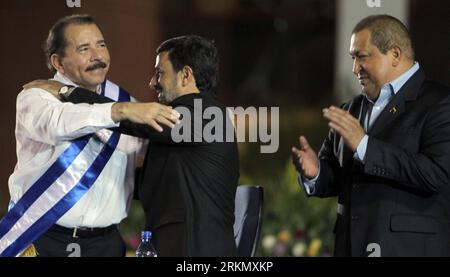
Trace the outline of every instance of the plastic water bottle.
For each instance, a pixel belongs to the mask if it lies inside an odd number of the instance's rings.
[[[155,249],[151,243],[152,232],[150,231],[142,231],[141,240],[141,242],[136,251],[136,257],[157,257],[157,253]]]

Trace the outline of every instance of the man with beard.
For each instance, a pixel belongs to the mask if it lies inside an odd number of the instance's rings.
[[[330,132],[323,144],[318,156],[310,147],[305,137],[300,137],[300,149],[292,148],[293,161],[300,174],[306,193],[311,196],[324,197],[338,196],[338,213],[335,228],[335,256],[450,256],[449,196],[450,156],[450,91],[448,87],[426,79],[423,71],[415,59],[410,37],[407,28],[396,18],[386,15],[376,15],[361,19],[352,32],[350,54],[353,60],[353,71],[362,86],[363,93],[339,108],[332,106],[323,110],[324,117],[329,121]]]
[[[118,126],[118,121],[125,119],[120,111],[132,109],[126,119],[148,124],[160,129],[158,122],[172,126],[175,121],[171,108],[155,103],[111,103],[94,105],[63,103],[41,89],[25,88],[17,97],[16,135],[17,143],[17,164],[9,180],[11,203],[9,211],[0,224],[0,255],[5,256],[14,256],[34,241],[39,256],[125,256],[125,246],[116,226],[127,216],[134,185],[135,158],[142,145],[142,141],[134,137],[117,134],[105,129]],[[109,68],[110,57],[104,38],[93,18],[87,15],[73,15],[59,19],[50,31],[45,46],[48,65],[51,71],[55,73],[54,79],[62,84],[60,92],[69,92],[77,87],[82,87],[91,95],[109,90],[101,87]],[[118,100],[124,100],[128,95],[117,89],[111,89],[118,93]]]
[[[188,140],[174,142],[170,128],[165,128],[160,134],[147,126],[123,121],[118,129],[122,132],[150,140],[138,191],[146,216],[146,229],[153,231],[153,242],[159,256],[236,256],[236,247],[233,234],[234,214],[234,201],[239,174],[238,155],[236,142],[209,141],[194,126],[194,121],[199,119],[203,127],[212,119],[195,118],[195,113],[202,114],[208,107],[220,110],[223,116],[222,126],[232,126],[225,107],[215,99],[214,90],[218,80],[219,63],[217,50],[213,43],[202,37],[190,35],[170,39],[158,46],[155,68],[156,72],[149,85],[158,93],[159,101],[175,108],[189,111],[188,117],[183,118],[181,125],[191,127],[192,132]],[[62,96],[68,101],[75,103],[85,102],[90,103],[104,103],[112,100],[88,93],[82,89],[76,89],[69,95]],[[48,84],[40,86],[57,95],[60,86]],[[214,131],[224,135],[227,131],[223,129]],[[122,115],[127,116],[128,110],[121,110]],[[201,103],[199,107],[193,103]]]

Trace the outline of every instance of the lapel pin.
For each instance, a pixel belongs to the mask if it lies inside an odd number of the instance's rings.
[[[391,113],[394,114],[398,111],[397,110],[395,106],[393,106],[390,110]]]

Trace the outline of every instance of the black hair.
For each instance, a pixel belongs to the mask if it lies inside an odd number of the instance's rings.
[[[184,66],[188,66],[192,68],[197,88],[202,92],[215,94],[213,90],[217,85],[219,77],[219,60],[217,48],[215,47],[214,42],[202,37],[194,35],[187,35],[169,39],[164,42],[157,48],[156,53],[159,54],[162,52],[168,51],[170,61],[175,71],[179,72]]]

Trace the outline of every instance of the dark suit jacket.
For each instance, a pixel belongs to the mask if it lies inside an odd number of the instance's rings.
[[[234,202],[239,173],[238,154],[236,140],[232,142],[186,142],[176,143],[171,139],[171,128],[164,128],[163,133],[158,133],[148,126],[125,121],[120,124],[118,131],[131,135],[149,139],[150,141],[138,187],[139,195],[146,217],[146,228],[153,232],[153,241],[160,256],[236,256],[236,249],[233,230],[234,218]],[[225,107],[208,94],[200,93],[195,93],[182,96],[169,103],[173,107],[184,107],[191,111],[191,120],[194,121],[194,100],[202,100],[202,110],[211,107],[217,107],[226,115]],[[104,103],[112,100],[82,89],[76,89],[66,100],[75,103]],[[212,120],[203,119],[203,127]],[[196,134],[194,128],[192,123],[192,135]],[[229,120],[226,116],[224,121]]]
[[[316,185],[315,196],[323,197],[338,196],[338,202],[344,206],[344,214],[338,214],[335,229],[336,239],[335,256],[367,256],[377,251],[383,256],[450,256],[450,180],[450,91],[448,87],[426,80],[423,72],[420,68],[407,82],[384,109],[368,133],[369,137],[364,165],[353,158],[353,153],[345,146],[341,137],[335,131],[330,131],[319,153],[321,170]],[[357,118],[361,117],[361,104],[363,96],[359,95],[342,107]]]

